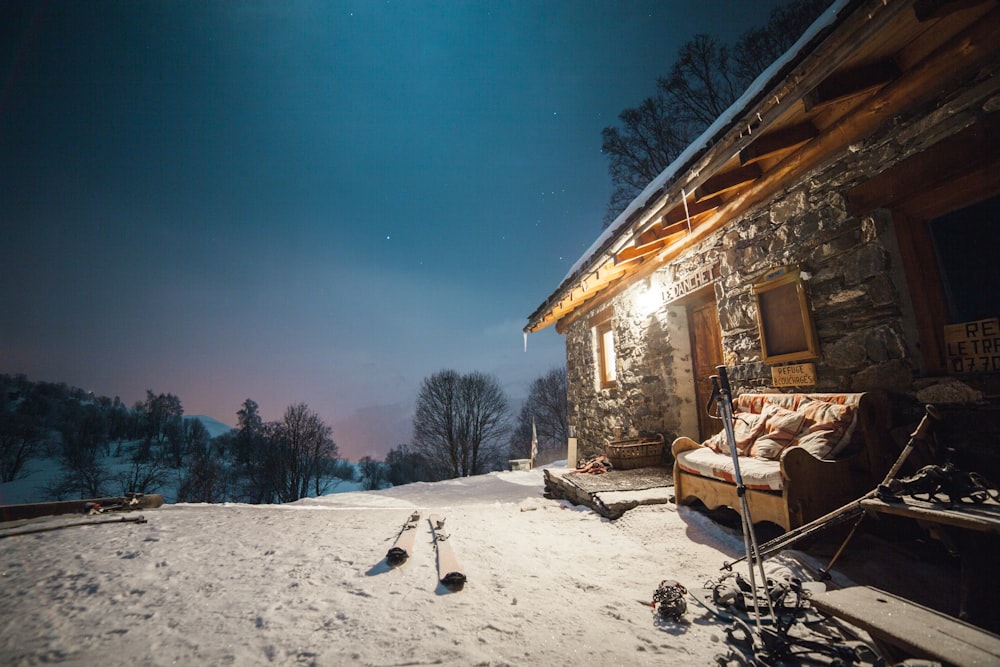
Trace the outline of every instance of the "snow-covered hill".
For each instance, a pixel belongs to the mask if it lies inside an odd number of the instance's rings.
[[[187,420],[196,419],[202,422],[211,438],[214,438],[234,430],[233,427],[226,424],[212,417],[201,415],[185,415],[183,419]]]
[[[51,661],[66,665],[300,665],[707,665],[723,649],[723,626],[693,609],[684,623],[659,622],[647,603],[661,580],[669,577],[694,588],[718,573],[722,562],[740,552],[741,541],[693,511],[669,505],[641,507],[612,522],[564,502],[542,498],[542,470],[498,473],[431,484],[419,483],[376,492],[341,493],[282,506],[171,505],[144,513],[149,522],[87,526],[1,539],[0,664],[34,664]],[[444,515],[452,546],[469,580],[463,591],[450,592],[438,583],[428,523],[421,519],[411,560],[391,570],[384,557],[402,523],[413,510]]]
[[[7,505],[50,501],[58,499],[50,491],[64,474],[58,458],[35,457],[27,461],[23,477],[12,482],[0,483],[0,505]],[[105,490],[107,495],[118,495],[128,492],[118,480],[122,474],[128,472],[132,465],[127,446],[120,454],[100,457],[99,462],[106,472]],[[211,417],[200,415],[184,415],[185,420],[200,420],[205,427],[210,437],[215,438],[230,431],[234,428]],[[169,504],[176,501],[181,472],[175,469],[154,491],[163,495]],[[331,478],[329,490],[335,493],[355,491],[363,487],[361,482]],[[360,477],[355,463],[355,478]]]

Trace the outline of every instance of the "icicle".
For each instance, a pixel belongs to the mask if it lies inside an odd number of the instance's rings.
[[[527,332],[523,332],[524,342],[524,351],[526,354],[527,346],[528,334]]]
[[[682,195],[684,206],[687,224],[689,233],[691,233],[692,229],[691,223],[688,206],[686,201],[687,197],[685,189],[682,188]]]

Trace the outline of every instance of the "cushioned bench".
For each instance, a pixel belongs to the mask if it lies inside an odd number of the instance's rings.
[[[743,394],[734,401],[735,425],[740,466],[751,516],[754,522],[769,521],[787,530],[799,526],[859,497],[876,486],[891,466],[894,448],[890,441],[891,414],[886,396],[879,392],[833,394]],[[739,510],[740,504],[736,493],[735,472],[726,438],[724,431],[701,444],[682,436],[673,442],[675,498],[678,504],[689,503],[696,499],[712,509],[724,506]]]

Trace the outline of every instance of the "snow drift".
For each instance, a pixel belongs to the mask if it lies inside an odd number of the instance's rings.
[[[171,505],[144,513],[149,522],[87,526],[0,539],[0,664],[29,665],[53,662],[68,665],[299,665],[578,665],[711,664],[713,655],[724,651],[723,625],[693,609],[681,623],[659,621],[648,603],[662,578],[675,578],[691,588],[718,574],[721,563],[739,553],[741,540],[688,509],[667,505],[640,507],[614,522],[567,503],[542,498],[542,470],[498,473],[431,484],[419,483],[382,491],[341,493],[281,506],[217,505]],[[452,592],[438,583],[427,514],[418,529],[412,556],[402,567],[389,568],[384,557],[401,525],[415,508],[445,516],[452,546],[469,580],[462,591]]]

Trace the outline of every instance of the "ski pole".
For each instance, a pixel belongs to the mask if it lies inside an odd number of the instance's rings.
[[[710,378],[713,385],[713,395],[717,395],[718,408],[722,418],[734,468],[734,474],[740,506],[741,522],[757,625],[760,629],[761,623],[757,586],[754,566],[756,565],[760,573],[765,595],[772,617],[775,618],[774,612],[761,559],[758,556],[758,547],[751,517],[745,486],[743,482],[737,452],[731,391],[726,366],[717,366],[718,375]]]

